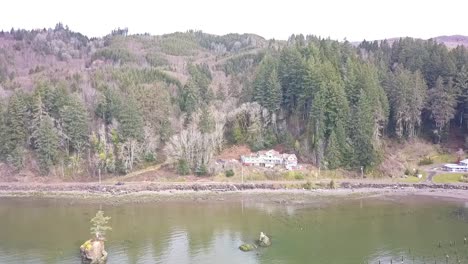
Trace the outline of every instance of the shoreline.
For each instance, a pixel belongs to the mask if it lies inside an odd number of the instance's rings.
[[[417,196],[438,199],[464,201],[468,201],[468,185],[460,184],[408,184],[365,182],[341,182],[339,187],[335,189],[329,189],[323,184],[316,185],[313,189],[303,189],[304,183],[296,182],[242,183],[221,183],[217,182],[201,183],[155,183],[133,182],[119,185],[113,184],[81,183],[65,183],[51,184],[29,183],[25,184],[17,183],[0,183],[0,198],[35,199],[60,199],[75,203],[93,203],[117,205],[127,203],[168,202],[234,202],[238,201],[289,204],[312,204],[319,200],[323,201],[336,198],[353,198],[351,199],[397,197],[402,198],[410,196]]]

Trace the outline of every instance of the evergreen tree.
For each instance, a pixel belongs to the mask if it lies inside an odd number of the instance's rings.
[[[385,123],[388,119],[389,110],[389,106],[388,99],[385,93],[384,89],[381,85],[377,68],[373,65],[369,63],[360,63],[358,67],[356,74],[356,83],[357,87],[355,90],[356,95],[359,96],[361,88],[369,97],[370,102],[374,112],[375,123]],[[356,99],[359,99],[355,97],[351,105],[356,105]]]
[[[333,130],[328,140],[328,141],[325,158],[328,164],[327,163],[329,169],[335,169],[341,166],[343,162],[341,152],[341,147],[338,143],[338,139],[336,137],[336,133]]]
[[[215,122],[210,110],[206,107],[203,107],[201,111],[199,125],[200,132],[205,133],[210,133],[214,131],[215,127]]]
[[[211,72],[208,65],[206,64],[197,65],[189,64],[188,69],[191,76],[190,80],[196,87],[195,89],[199,100],[205,104],[209,104],[209,102],[213,99],[214,95],[212,89],[211,91],[210,85],[212,78]]]
[[[37,105],[38,101],[36,100],[40,100],[42,105],[43,111],[47,113],[50,117],[56,120],[60,119],[60,109],[62,109],[68,101],[68,91],[64,85],[58,85],[56,88],[47,83],[41,83],[37,85],[34,95],[35,102]],[[38,105],[34,106],[38,108]]]
[[[91,234],[95,236],[97,240],[98,239],[104,239],[107,232],[108,231],[112,230],[112,229],[108,224],[108,223],[111,218],[112,217],[108,217],[104,216],[104,212],[100,210],[96,214],[90,221],[92,225],[90,229]]]
[[[195,172],[197,175],[198,176],[203,176],[207,175],[208,171],[207,167],[206,166],[203,161],[202,161],[196,169]]]
[[[354,105],[358,102],[361,87],[359,86],[357,78],[359,73],[358,70],[358,65],[356,61],[354,60],[347,60],[344,66],[343,81],[344,79],[345,86],[345,90],[347,98],[350,104],[350,105]]]
[[[104,120],[107,125],[111,124],[114,118],[116,118],[120,110],[121,103],[121,99],[118,93],[113,89],[106,86],[102,95],[99,99],[95,112],[97,116]]]
[[[244,143],[245,139],[244,133],[240,124],[239,125],[239,121],[236,119],[235,119],[231,130],[233,143],[239,144]]]
[[[458,94],[458,104],[459,120],[460,128],[464,122],[465,124],[465,120],[467,113],[468,115],[468,71],[467,66],[463,65],[457,75],[454,81],[454,83],[455,87],[454,87]],[[468,62],[465,64],[468,65]],[[467,59],[468,61],[468,56]]]
[[[5,111],[4,106],[2,101],[0,101],[0,161],[6,159],[7,150],[6,147],[7,133],[7,129],[5,121]]]
[[[309,121],[309,133],[311,144],[311,146],[314,151],[314,161],[317,167],[321,167],[322,159],[324,155],[325,143],[325,133],[326,129],[324,109],[325,109],[325,101],[323,93],[317,93],[314,99],[314,103],[312,107],[310,116]]]
[[[224,101],[226,98],[226,92],[224,86],[220,84],[218,87],[217,91],[216,92],[216,99],[222,101]]]
[[[418,72],[413,73],[401,67],[397,67],[394,74],[390,73],[386,76],[385,85],[386,90],[390,103],[392,124],[395,134],[398,138],[402,138],[404,136],[411,138],[416,135],[416,130],[421,124],[421,113],[424,106],[426,95],[426,85],[420,73]]]
[[[8,160],[19,166],[16,167],[21,167],[23,157],[21,156],[27,144],[28,129],[27,128],[27,122],[29,114],[29,108],[26,95],[21,93],[15,93],[10,97],[8,105],[6,112],[5,123],[5,132],[6,136],[4,148]]]
[[[258,103],[272,112],[274,112],[280,108],[281,98],[281,89],[276,70],[277,64],[271,55],[266,55],[260,64],[253,84],[253,99],[258,102]]]
[[[353,154],[354,166],[358,167],[363,166],[365,169],[373,166],[378,162],[378,154],[373,136],[374,134],[374,120],[373,111],[369,97],[362,90],[355,111],[351,120],[351,136],[353,147]]]
[[[282,104],[286,110],[290,112],[296,109],[299,104],[299,100],[304,98],[306,89],[306,87],[310,85],[308,75],[307,67],[299,50],[295,47],[289,47],[282,50],[280,56],[280,60],[278,68],[278,74],[282,90]]]
[[[47,114],[47,112],[43,103],[40,93],[35,93],[33,97],[33,102],[31,114],[31,125],[29,129],[30,129],[31,133],[31,137],[30,141],[32,146],[37,149],[37,141],[40,125],[43,119]]]
[[[196,85],[194,81],[189,80],[185,86],[183,88],[181,92],[180,102],[179,104],[182,111],[186,112],[189,117],[197,110],[200,104],[200,99],[198,94],[198,90]]]
[[[281,89],[279,81],[277,76],[277,72],[276,69],[273,69],[266,78],[265,83],[265,92],[264,96],[265,96],[264,100],[265,106],[268,109],[272,112],[279,110],[281,101]]]
[[[58,160],[59,156],[59,138],[55,130],[54,125],[52,120],[49,116],[45,116],[42,120],[39,128],[37,140],[37,150],[39,163],[41,171],[44,174],[48,172],[51,166],[55,165]]]
[[[431,112],[431,116],[434,122],[436,127],[440,133],[454,116],[455,113],[456,99],[455,95],[453,91],[453,85],[451,81],[444,85],[443,79],[440,77],[436,79],[435,87],[429,91],[429,103],[428,108]]]
[[[315,121],[321,123],[320,125],[324,139],[327,139],[338,123],[343,124],[347,123],[349,112],[349,106],[344,89],[344,84],[335,68],[330,63],[326,63],[321,66],[317,76],[318,90],[314,97],[312,116]]]
[[[121,106],[117,117],[118,125],[118,135],[114,141],[114,145],[116,158],[116,167],[119,172],[123,173],[127,173],[132,170],[134,165],[138,158],[137,148],[142,142],[144,138],[144,124],[142,116],[138,109],[136,99],[130,94],[127,98],[126,103]]]
[[[177,169],[177,173],[180,175],[189,175],[190,173],[190,168],[188,162],[184,159],[180,159],[178,160]]]
[[[143,117],[144,125],[152,130],[151,137],[157,138],[161,141],[164,142],[171,136],[172,128],[169,121],[170,115],[168,114],[172,109],[171,97],[167,86],[159,84],[154,84],[150,85],[139,85],[131,89],[135,94],[135,98],[138,103],[138,108]]]
[[[88,141],[88,125],[87,112],[85,107],[81,101],[75,96],[71,96],[68,101],[66,105],[60,110],[60,114],[62,119],[62,126],[67,139],[69,145],[74,151],[81,152],[87,143]]]
[[[141,140],[143,136],[143,119],[138,109],[136,100],[132,96],[128,96],[126,103],[122,105],[120,110],[118,114],[119,128],[119,133],[124,140],[129,139]]]

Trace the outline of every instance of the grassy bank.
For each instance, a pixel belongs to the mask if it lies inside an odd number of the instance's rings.
[[[461,181],[463,178],[464,173],[443,173],[445,174],[441,174],[434,176],[433,181],[435,183],[458,183],[463,181]]]

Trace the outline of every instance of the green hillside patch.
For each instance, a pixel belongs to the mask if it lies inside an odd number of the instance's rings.
[[[153,67],[159,67],[168,66],[169,64],[169,63],[165,57],[163,55],[155,53],[149,53],[147,54],[146,54],[145,58],[149,65],[150,65]]]
[[[427,172],[423,171],[419,171],[419,172],[422,176],[423,177],[419,178],[415,175],[411,175],[401,179],[401,182],[408,183],[415,183],[424,182],[426,180],[427,176]]]
[[[443,174],[441,174],[434,176],[433,181],[435,183],[457,183],[462,181],[464,173],[445,173]]]
[[[121,64],[132,62],[136,60],[135,56],[127,50],[126,49],[116,48],[105,48],[100,50],[99,50],[95,53],[92,56],[92,61],[99,59],[104,60],[110,60],[115,63],[123,63]]]
[[[136,85],[145,83],[148,84],[157,82],[161,81],[167,84],[171,84],[181,87],[182,85],[179,80],[167,74],[160,70],[153,68],[144,68],[140,69],[134,68],[120,68],[112,71],[112,79],[117,81],[122,87],[130,87]]]
[[[160,45],[163,52],[171,55],[180,56],[187,56],[194,55],[199,46],[195,40],[189,35],[181,33],[175,33],[173,34],[164,36],[161,40]]]

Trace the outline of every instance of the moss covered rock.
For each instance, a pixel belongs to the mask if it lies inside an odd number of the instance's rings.
[[[240,246],[239,245],[239,249],[245,252],[251,251],[255,249],[255,246],[251,244],[244,244]]]
[[[89,240],[88,240],[80,246],[80,251],[82,262],[82,263],[91,264],[101,264],[106,263],[107,259],[107,252],[105,251],[104,242],[103,240],[95,239],[91,239]]]

